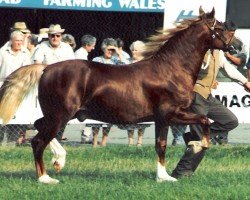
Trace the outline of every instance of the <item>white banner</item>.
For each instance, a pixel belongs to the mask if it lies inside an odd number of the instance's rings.
[[[228,108],[236,115],[240,123],[250,123],[250,93],[246,92],[242,86],[236,83],[230,82],[220,82],[217,89],[213,90],[212,94],[218,99]]]
[[[199,7],[202,6],[202,7],[205,12],[210,12],[214,6],[215,10],[215,18],[221,21],[225,21],[226,11],[226,6],[227,0],[167,0],[165,5],[164,16],[164,28],[171,28],[173,27],[175,23],[187,18],[191,18],[199,15]]]

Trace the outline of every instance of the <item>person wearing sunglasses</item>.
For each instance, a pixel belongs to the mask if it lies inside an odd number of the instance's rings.
[[[64,42],[62,42],[62,34],[65,30],[64,28],[63,30],[59,24],[53,24],[49,26],[48,37],[48,41],[45,41],[41,43],[34,54],[34,58],[33,59],[34,63],[39,64],[47,64],[47,65],[62,61],[73,59],[75,59],[74,53],[72,47],[68,44]]]
[[[33,55],[33,62],[36,64],[44,64],[49,65],[58,62],[73,59],[75,59],[74,52],[72,48],[69,44],[62,41],[62,34],[65,30],[64,28],[63,30],[59,24],[53,24],[49,26],[48,36],[48,40],[41,43],[35,51]],[[56,137],[59,141],[68,139],[63,137],[63,133],[65,128],[65,126],[57,135]]]

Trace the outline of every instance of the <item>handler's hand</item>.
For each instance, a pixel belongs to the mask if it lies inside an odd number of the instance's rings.
[[[217,80],[215,80],[212,85],[212,89],[217,89],[218,85],[219,84]]]
[[[247,92],[250,92],[250,82],[247,82],[243,85],[245,89]]]

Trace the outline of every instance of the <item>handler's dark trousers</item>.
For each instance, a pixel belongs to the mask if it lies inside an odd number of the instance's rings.
[[[229,131],[230,131],[238,126],[238,119],[229,109],[222,105],[220,101],[210,95],[207,100],[199,94],[194,92],[192,106],[191,104],[190,110],[195,113],[199,114],[206,115],[214,121],[211,125],[211,138],[214,135],[227,135]],[[199,153],[195,153],[193,145],[187,145],[191,141],[199,141],[202,136],[202,129],[200,125],[190,125],[190,132],[183,135],[187,147],[184,154],[177,165],[172,174],[172,176],[178,178],[184,175],[191,175],[196,169],[203,158],[205,154],[205,150],[201,150]]]

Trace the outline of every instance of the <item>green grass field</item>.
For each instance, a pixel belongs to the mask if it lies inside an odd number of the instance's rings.
[[[98,148],[94,149],[87,145],[78,147],[64,146],[68,152],[66,166],[60,174],[55,173],[50,163],[52,154],[48,148],[45,153],[45,159],[47,168],[51,177],[59,179],[60,183],[56,185],[44,185],[37,182],[33,160],[32,152],[30,147],[0,147],[0,200],[43,199],[66,199],[70,200],[75,199],[116,199],[120,200],[127,199],[131,200],[134,199],[186,199],[184,200],[195,199],[227,199],[238,200],[250,199],[250,145],[235,145],[223,147],[214,146],[208,152],[194,176],[182,179],[177,182],[156,183],[155,179],[156,171],[156,156],[153,145],[146,145],[141,148],[131,147],[124,145],[111,145],[105,148]],[[184,146],[169,147],[167,151],[167,169],[170,173],[177,163],[183,152]]]

